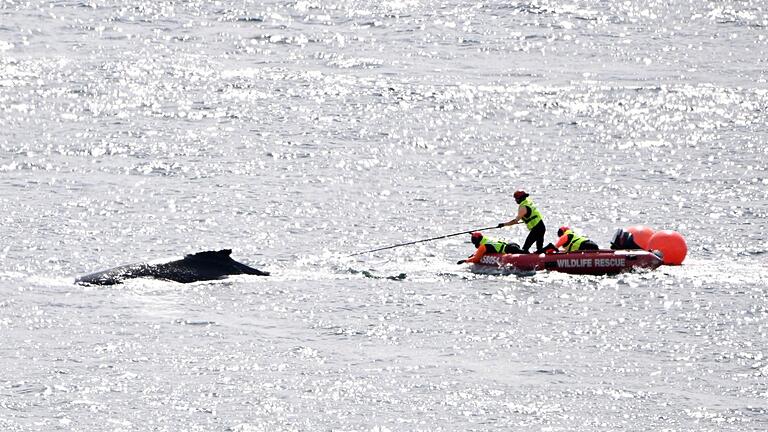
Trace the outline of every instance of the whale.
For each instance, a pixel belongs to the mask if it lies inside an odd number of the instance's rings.
[[[78,277],[75,282],[82,285],[112,285],[119,284],[128,279],[139,278],[151,278],[184,283],[222,279],[230,275],[249,275],[268,276],[270,272],[265,272],[236,261],[230,257],[232,250],[228,249],[214,251],[204,251],[186,255],[181,259],[158,260],[124,265]]]

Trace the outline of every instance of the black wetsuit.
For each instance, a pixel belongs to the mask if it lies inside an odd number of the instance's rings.
[[[504,249],[504,253],[519,254],[524,252],[519,246],[519,244],[513,242],[506,245]]]
[[[546,228],[542,219],[540,222],[531,229],[525,241],[522,249],[527,253],[535,241],[537,248],[536,250],[539,251],[542,249],[544,242],[544,236],[546,232]]]
[[[587,240],[583,242],[582,242],[578,250],[581,251],[595,250],[599,250],[599,246],[594,242],[591,240]]]

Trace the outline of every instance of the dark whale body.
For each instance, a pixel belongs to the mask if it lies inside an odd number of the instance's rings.
[[[232,250],[227,249],[216,251],[207,251],[186,255],[183,259],[164,262],[153,262],[130,264],[82,276],[76,279],[76,284],[109,285],[118,284],[127,279],[146,277],[168,280],[183,283],[220,279],[230,275],[246,274],[251,275],[268,276],[269,272],[264,272],[233,260],[230,256]]]

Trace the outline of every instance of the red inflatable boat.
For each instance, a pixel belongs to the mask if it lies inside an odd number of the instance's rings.
[[[616,274],[642,268],[652,270],[662,265],[662,260],[657,254],[641,250],[596,250],[598,251],[559,252],[540,254],[488,254],[482,257],[481,262],[472,265],[472,272],[487,273],[518,274],[546,270],[562,272],[571,274],[596,275]]]

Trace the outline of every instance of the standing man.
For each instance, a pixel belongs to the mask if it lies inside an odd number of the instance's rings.
[[[497,227],[499,228],[524,222],[529,230],[529,233],[525,241],[522,249],[527,253],[534,242],[537,244],[537,251],[542,250],[546,228],[541,214],[525,191],[519,190],[513,193],[514,199],[519,205],[517,217],[508,222],[500,223]]]

